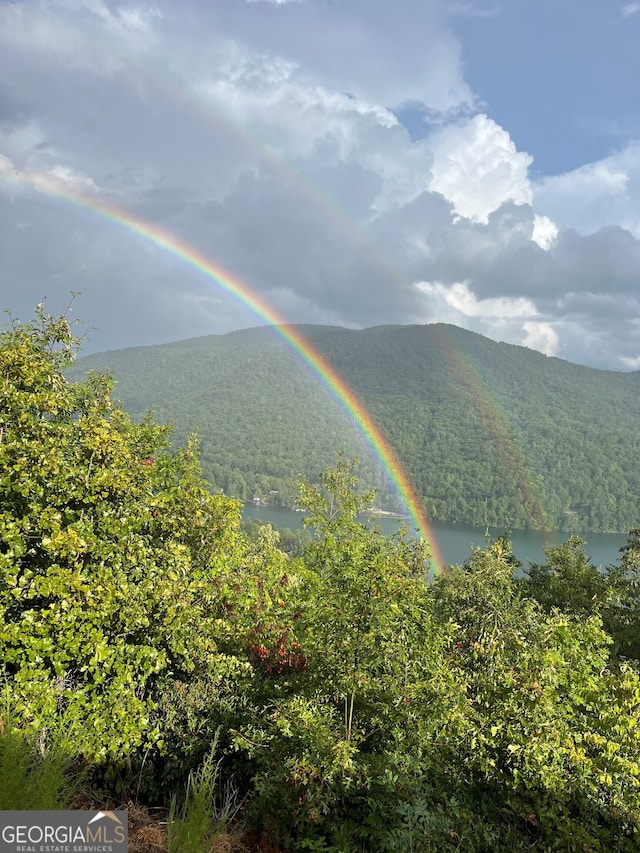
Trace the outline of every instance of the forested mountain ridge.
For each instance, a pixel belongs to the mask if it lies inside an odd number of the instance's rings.
[[[321,325],[296,327],[352,387],[391,442],[411,476],[432,519],[522,528],[559,527],[566,530],[628,530],[639,522],[640,501],[640,374],[594,370],[443,324],[423,326],[381,326],[359,331]],[[312,479],[329,464],[337,448],[360,456],[362,482],[379,487],[381,503],[393,507],[393,494],[352,420],[284,340],[266,326],[227,334],[92,355],[79,360],[74,371],[113,370],[117,380],[116,395],[135,418],[153,407],[158,419],[174,423],[177,443],[196,428],[201,439],[203,468],[212,485],[234,496],[292,504],[298,478]]]

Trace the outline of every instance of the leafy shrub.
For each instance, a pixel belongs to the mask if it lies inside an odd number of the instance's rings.
[[[51,319],[40,307],[34,324],[15,324],[0,338],[0,631],[0,661],[11,688],[22,724],[41,730],[64,709],[71,720],[81,721],[79,750],[89,758],[120,757],[135,749],[162,743],[162,726],[151,716],[161,679],[169,674],[182,678],[198,671],[215,672],[221,677],[237,671],[243,664],[218,649],[218,635],[224,641],[216,590],[243,557],[238,534],[239,516],[237,503],[209,493],[201,480],[195,443],[172,455],[165,451],[168,432],[148,418],[137,426],[110,400],[111,380],[93,375],[86,383],[67,383],[63,370],[73,359],[77,343],[65,319]]]

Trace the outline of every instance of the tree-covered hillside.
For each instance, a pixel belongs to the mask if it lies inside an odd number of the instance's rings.
[[[298,328],[346,380],[369,409],[408,470],[432,519],[521,528],[559,528],[567,530],[624,531],[637,524],[640,506],[640,374],[593,370],[512,345],[501,344],[450,325],[377,327],[360,331],[318,326]],[[299,477],[312,480],[330,463],[336,448],[363,458],[363,482],[379,488],[379,502],[393,508],[393,495],[348,415],[287,345],[267,327],[235,333],[90,356],[79,361],[77,370],[112,369],[117,379],[116,394],[136,419],[153,406],[159,419],[173,422],[179,443],[195,428],[200,434],[204,472],[214,486],[242,499],[258,498],[291,505]]]

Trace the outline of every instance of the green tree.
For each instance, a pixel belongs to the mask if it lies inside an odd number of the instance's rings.
[[[67,381],[64,370],[73,362],[78,344],[66,318],[51,318],[39,305],[34,323],[12,323],[0,337],[0,660],[23,724],[39,729],[52,726],[62,709],[71,719],[82,720],[83,743],[75,746],[88,756],[119,755],[139,745],[162,742],[161,723],[150,719],[160,679],[170,673],[174,678],[204,669],[223,675],[249,665],[220,650],[219,641],[224,639],[216,588],[242,560],[237,503],[209,493],[201,479],[194,443],[174,454],[166,453],[169,431],[147,418],[137,426],[111,400],[112,379],[95,374],[82,384]]]
[[[565,544],[545,549],[547,563],[543,565],[531,564],[526,577],[521,583],[527,594],[533,597],[549,612],[554,608],[573,615],[600,614],[605,630],[613,640],[611,655],[636,662],[640,660],[640,529],[632,529],[627,542],[622,548],[619,563],[608,568],[606,572],[591,564],[584,552],[584,541],[573,535]]]
[[[255,807],[260,813],[273,815],[292,835],[289,844],[300,850],[302,842],[337,845],[328,849],[350,850],[353,843],[379,843],[379,830],[401,790],[422,774],[427,754],[448,712],[459,700],[441,654],[447,631],[434,631],[429,590],[424,580],[430,560],[425,545],[400,534],[390,539],[356,521],[357,512],[371,503],[372,494],[357,495],[352,463],[339,462],[321,478],[320,486],[302,486],[299,502],[309,513],[308,522],[318,537],[307,547],[303,562],[291,565],[297,579],[281,596],[292,597],[292,633],[305,665],[268,671],[260,714],[239,733],[236,745],[250,754],[255,762]]]
[[[609,591],[609,597],[604,615],[605,625],[614,640],[616,652],[622,657],[634,661],[636,666],[640,661],[640,528],[635,528],[630,531],[627,542],[620,550],[620,558],[617,565],[609,567],[607,576]]]
[[[564,544],[557,546],[549,546],[544,550],[548,562],[542,565],[532,564],[527,571],[528,578],[526,582],[528,593],[538,601],[548,611],[554,607],[572,614],[587,614],[600,612],[607,598],[608,581],[604,573],[591,563],[585,553],[583,548],[585,541],[573,534]]]
[[[627,667],[608,669],[610,639],[603,630],[599,616],[578,609],[590,605],[589,587],[571,590],[564,582],[557,587],[558,597],[570,601],[576,612],[562,612],[549,603],[548,615],[528,593],[530,588],[513,580],[513,557],[508,541],[503,537],[472,556],[465,566],[454,570],[435,583],[436,611],[447,625],[453,619],[457,627],[449,664],[464,684],[467,701],[465,721],[452,736],[452,789],[456,787],[476,818],[476,830],[469,822],[464,828],[469,835],[465,849],[486,849],[478,840],[478,827],[498,832],[500,844],[494,838],[493,849],[526,849],[526,838],[546,849],[578,850],[599,849],[633,850],[637,844],[640,821],[640,751],[635,731],[640,722],[640,683],[636,674]],[[590,576],[575,540],[559,554],[554,548],[549,551],[564,580]],[[517,844],[504,833],[510,822],[520,837]]]

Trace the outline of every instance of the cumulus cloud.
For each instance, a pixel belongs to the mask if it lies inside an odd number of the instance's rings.
[[[558,236],[559,231],[555,223],[548,216],[541,216],[536,214],[534,218],[532,236],[532,240],[543,249],[547,250],[554,244]]]
[[[537,350],[549,356],[556,356],[559,349],[559,338],[551,323],[528,321],[523,324],[523,329],[525,336],[522,341],[524,346]]]
[[[629,17],[636,14],[640,11],[640,3],[636,2],[632,2],[621,7],[621,15],[625,18]]]
[[[113,8],[101,0],[60,0],[52,2],[45,0],[31,0],[20,4],[0,4],[0,24],[1,40],[10,60],[29,53],[38,65],[54,59],[64,63],[69,68],[115,73],[122,71],[133,55],[142,54],[156,42],[156,23],[162,19],[162,13],[153,6],[125,6]]]
[[[76,171],[66,166],[55,166],[49,171],[49,176],[53,181],[53,186],[65,187],[72,191],[76,191],[93,194],[98,192],[98,188],[93,179],[85,175],[77,173]]]
[[[14,187],[39,189],[52,194],[68,194],[72,196],[83,194],[97,194],[100,190],[93,180],[88,176],[78,172],[67,166],[59,164],[54,166],[46,172],[35,172],[26,168],[22,169],[12,162],[10,158],[0,154],[0,176],[12,182]]]
[[[560,345],[559,337],[550,321],[539,319],[540,314],[531,299],[520,297],[503,297],[480,299],[473,291],[469,282],[456,282],[449,284],[422,281],[416,284],[416,290],[423,296],[425,316],[428,321],[436,320],[447,322],[491,337],[498,340],[535,349],[548,355],[557,355]]]
[[[587,195],[591,197],[616,196],[626,191],[629,179],[628,175],[624,170],[615,167],[615,161],[611,157],[608,162],[604,161],[586,165],[572,172],[562,175],[545,179],[541,185],[554,187],[561,191],[569,191],[579,194]]]
[[[0,154],[0,175],[9,178],[13,178],[17,176],[17,171],[15,166],[9,157]]]
[[[622,149],[602,160],[588,164],[566,173],[541,179],[534,184],[534,205],[539,212],[549,216],[562,227],[574,228],[583,233],[594,232],[605,226],[616,225],[627,229],[636,236],[640,238],[640,216],[638,212],[640,204],[640,142],[634,140]]]
[[[441,282],[417,282],[415,288],[427,296],[442,300],[445,304],[464,317],[501,318],[511,319],[533,316],[537,314],[535,307],[531,301],[522,297],[505,297],[478,299],[470,288],[468,282],[455,282],[450,285],[446,285]]]
[[[490,214],[509,201],[519,204],[530,203],[532,196],[527,171],[533,159],[526,153],[518,152],[508,133],[484,114],[478,114],[467,122],[449,127],[440,132],[433,142],[434,152],[430,190],[440,193],[453,204],[455,213],[477,222],[486,223]]]
[[[332,161],[345,158],[360,144],[363,134],[378,126],[389,128],[399,124],[393,113],[383,107],[312,84],[299,74],[293,65],[267,57],[236,55],[228,63],[225,72],[197,82],[196,90],[207,105],[216,110],[221,123],[227,116],[240,127],[252,127],[261,140],[265,140],[276,149],[294,157],[307,157],[323,147],[328,148]]]
[[[219,0],[201,13],[209,16],[210,23],[222,29],[227,37],[246,48],[248,53],[270,53],[304,69],[309,81],[337,92],[347,92],[358,98],[393,107],[408,103],[418,104],[431,113],[444,114],[468,109],[476,100],[464,77],[459,42],[445,20],[439,0],[425,0],[419,4],[408,0],[396,0],[394,4],[359,0],[351,0],[343,5],[321,2],[273,4],[266,2],[247,4],[232,0]]]

